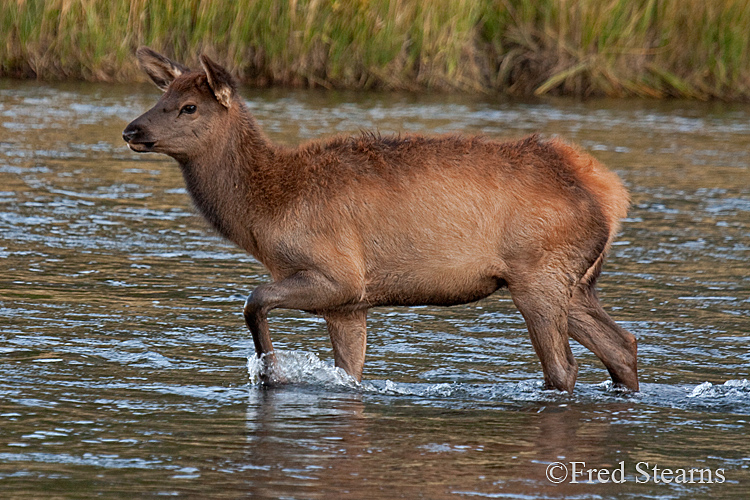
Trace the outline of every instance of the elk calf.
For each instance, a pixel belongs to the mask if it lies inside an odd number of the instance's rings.
[[[572,392],[578,368],[569,345],[569,335],[601,358],[616,385],[638,391],[635,337],[615,323],[601,307],[594,288],[606,252],[628,207],[628,195],[619,179],[589,155],[557,139],[545,140],[532,136],[516,142],[499,142],[481,137],[405,135],[391,138],[367,133],[354,137],[338,137],[289,149],[269,142],[237,93],[236,83],[227,71],[205,56],[201,56],[202,70],[192,70],[144,47],[136,52],[142,68],[165,93],[154,107],[128,125],[122,136],[133,151],[168,154],[178,162],[190,194],[198,210],[219,233],[250,253],[269,270],[274,280],[255,289],[245,302],[244,315],[259,356],[273,352],[266,316],[274,308],[300,309],[325,317],[337,365],[360,381],[365,358],[367,310],[375,306],[452,305],[477,301],[506,286],[526,322],[534,349],[541,361],[546,387]]]

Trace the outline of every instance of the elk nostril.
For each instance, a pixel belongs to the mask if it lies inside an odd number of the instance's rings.
[[[122,136],[124,141],[129,143],[135,136],[137,134],[137,130],[135,127],[129,126],[123,131]]]

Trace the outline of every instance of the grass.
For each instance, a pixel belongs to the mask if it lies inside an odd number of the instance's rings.
[[[500,93],[518,95],[631,96],[738,99],[749,99],[750,95],[750,0],[434,0],[241,0],[6,0],[0,3],[0,76],[52,79],[72,78],[99,81],[130,81],[143,79],[132,54],[139,45],[148,45],[178,60],[195,65],[200,51],[214,56],[243,81],[257,85],[318,86],[337,88],[431,90]]]

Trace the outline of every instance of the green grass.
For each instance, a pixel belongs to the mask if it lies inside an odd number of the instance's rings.
[[[434,0],[243,0],[5,0],[0,5],[0,76],[105,81],[130,81],[142,79],[133,55],[137,46],[148,45],[178,60],[196,66],[198,54],[205,51],[230,68],[243,81],[257,85],[315,86],[364,89],[370,88],[504,93],[516,95],[633,96],[740,99],[750,98],[750,0]]]

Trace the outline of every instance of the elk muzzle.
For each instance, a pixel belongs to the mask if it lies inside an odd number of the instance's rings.
[[[156,143],[138,122],[138,120],[135,120],[128,125],[124,130],[122,136],[124,140],[128,145],[130,149],[136,152],[149,152],[153,150]]]

